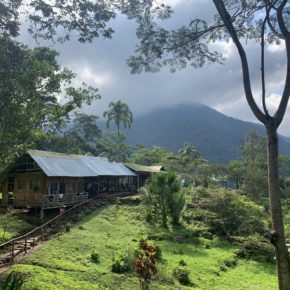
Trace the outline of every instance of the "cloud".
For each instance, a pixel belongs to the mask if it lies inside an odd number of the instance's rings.
[[[135,116],[141,115],[151,111],[158,107],[174,106],[181,103],[185,104],[200,102],[213,107],[225,114],[245,120],[256,121],[246,102],[242,81],[241,65],[237,50],[233,43],[221,41],[209,45],[213,48],[223,52],[226,59],[225,65],[205,65],[200,70],[190,67],[172,74],[165,67],[158,73],[144,73],[137,75],[131,75],[126,63],[126,59],[133,54],[138,41],[136,37],[136,24],[129,20],[123,15],[119,15],[116,20],[111,22],[115,32],[111,40],[97,39],[90,44],[79,44],[76,39],[61,45],[54,46],[60,53],[59,59],[62,65],[71,69],[78,74],[77,84],[84,82],[99,88],[102,99],[83,109],[88,113],[101,115],[106,110],[109,103],[120,99],[128,104]],[[273,110],[283,87],[285,76],[285,47],[283,43],[279,45],[273,44],[269,45],[266,50],[266,85],[269,107]],[[176,0],[168,0],[173,7],[174,13],[171,18],[165,22],[166,27],[177,27],[188,24],[193,18],[198,17],[210,21],[215,13],[215,9],[211,1],[199,0],[192,1]],[[249,62],[253,92],[257,103],[261,105],[260,47],[258,43],[249,40],[245,46]],[[290,137],[290,130],[289,123],[284,122],[280,132]],[[21,39],[30,44],[34,43],[25,32]],[[290,113],[288,109],[286,119],[290,120]]]

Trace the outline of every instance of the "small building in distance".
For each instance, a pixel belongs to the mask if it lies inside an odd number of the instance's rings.
[[[8,201],[8,193],[12,195],[11,204],[14,207],[31,207],[43,209],[70,206],[81,202],[93,196],[101,193],[124,192],[136,192],[135,181],[132,179],[137,179],[136,174],[121,163],[110,162],[105,158],[90,156],[76,155],[34,150],[28,150],[26,154],[20,158],[5,171],[0,181],[2,184],[2,205],[7,207]]]
[[[165,168],[161,165],[150,166],[146,166],[132,163],[125,163],[125,166],[129,169],[133,171],[137,176],[137,179],[134,179],[135,183],[133,184],[138,188],[144,186],[145,182],[151,178],[154,173],[162,172],[166,173],[166,172]]]

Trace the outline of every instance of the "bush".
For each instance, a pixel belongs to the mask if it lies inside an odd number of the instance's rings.
[[[155,249],[156,253],[155,251],[155,256],[157,260],[157,261],[161,261],[162,259],[162,249],[159,245],[155,245]]]
[[[224,260],[224,262],[223,262],[226,267],[231,268],[235,268],[237,264],[237,257],[235,257],[233,258]]]
[[[255,203],[245,196],[243,196],[234,191],[222,189],[213,189],[209,190],[198,191],[193,194],[192,202],[189,204],[183,219],[189,224],[198,224],[208,228],[211,233],[224,237],[229,238],[232,236],[246,236],[257,233],[262,235],[266,233],[266,228],[263,222],[263,208]]]
[[[91,261],[94,263],[99,264],[100,262],[100,256],[98,252],[94,251],[91,253]]]
[[[65,227],[65,231],[68,232],[71,230],[71,223],[66,223]]]
[[[14,272],[10,272],[6,277],[5,279],[0,281],[0,289],[3,290],[21,290],[24,283],[24,278],[23,274],[21,274]]]
[[[271,244],[264,238],[258,235],[253,235],[246,237],[236,237],[234,241],[242,247],[236,253],[237,257],[242,258],[248,259],[252,259],[263,262],[270,262],[274,263],[275,262],[274,257],[275,255],[274,250]]]
[[[111,266],[111,271],[119,274],[127,272],[131,270],[133,266],[133,262],[132,255],[128,252],[130,251],[126,251],[126,252],[119,254],[113,258]]]
[[[179,267],[175,267],[173,271],[173,276],[178,280],[180,284],[185,285],[192,285],[190,278],[190,272],[188,268],[184,266],[177,266]]]
[[[148,244],[145,240],[140,246],[139,252],[137,258],[136,256],[135,265],[135,271],[137,274],[139,279],[140,285],[140,289],[143,290],[148,290],[151,282],[152,277],[157,274],[157,270],[156,263],[157,262],[156,253],[157,252],[155,246]]]

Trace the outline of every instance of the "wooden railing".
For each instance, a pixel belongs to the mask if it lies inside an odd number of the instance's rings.
[[[9,263],[13,263],[16,255],[19,254],[16,250],[16,245],[23,244],[23,251],[26,255],[29,245],[33,247],[39,237],[43,242],[45,229],[55,224],[61,224],[61,220],[66,216],[78,209],[82,206],[87,204],[96,199],[100,199],[104,198],[113,199],[119,197],[131,195],[131,193],[125,192],[117,194],[107,194],[109,193],[100,194],[92,198],[87,199],[72,207],[61,213],[45,223],[29,232],[24,235],[14,238],[0,245],[0,258],[2,253],[9,253]]]
[[[86,193],[82,193],[78,194],[61,194],[47,195],[43,196],[42,203],[42,208],[48,208],[55,207],[68,206],[80,203],[84,201],[88,200],[88,194]]]

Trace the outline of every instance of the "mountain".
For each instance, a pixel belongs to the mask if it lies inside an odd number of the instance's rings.
[[[207,106],[200,104],[194,104],[192,105],[181,105],[173,107],[158,109],[141,117],[137,117],[129,130],[125,130],[128,143],[134,145],[141,144],[149,147],[156,145],[166,147],[175,152],[182,146],[184,142],[190,142],[198,147],[202,155],[212,163],[225,163],[238,158],[238,150],[246,134],[249,130],[254,129],[264,135],[265,131],[262,125],[243,121],[230,117],[226,116]],[[282,153],[290,155],[290,140],[283,136],[280,140],[280,149]]]

